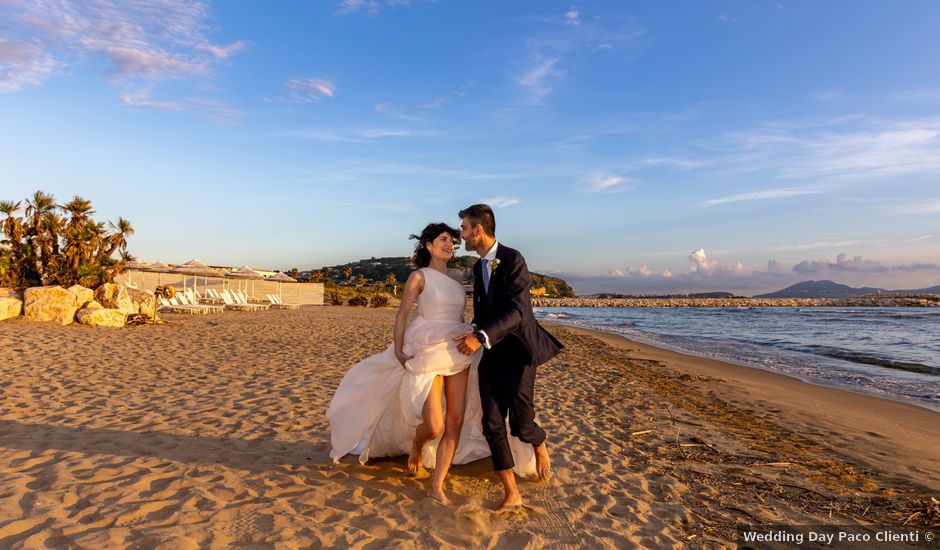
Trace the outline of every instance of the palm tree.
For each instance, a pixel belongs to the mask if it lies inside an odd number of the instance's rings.
[[[127,237],[133,234],[134,230],[129,221],[120,216],[116,223],[111,222],[110,224],[113,231],[107,238],[108,245],[109,247],[104,256],[111,257],[113,253],[119,249],[125,250],[127,245]]]

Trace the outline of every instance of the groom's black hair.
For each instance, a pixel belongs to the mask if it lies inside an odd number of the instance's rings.
[[[460,219],[467,219],[471,226],[476,225],[481,225],[485,233],[491,237],[495,237],[496,226],[495,217],[492,208],[486,204],[476,204],[462,210],[458,214]]]

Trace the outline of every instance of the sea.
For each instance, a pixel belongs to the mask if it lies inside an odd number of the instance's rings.
[[[940,412],[940,308],[849,308],[827,307],[790,308],[762,307],[708,308],[569,308],[541,307],[535,309],[537,319],[620,335],[636,341],[682,353],[710,358],[784,374],[815,384],[840,388],[910,403]]]

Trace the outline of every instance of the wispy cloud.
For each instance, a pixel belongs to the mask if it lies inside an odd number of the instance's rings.
[[[910,272],[915,271],[940,271],[940,265],[933,263],[918,263],[895,265],[886,265],[880,262],[857,256],[850,257],[842,252],[833,260],[825,259],[821,260],[803,261],[792,267],[795,272],[805,275],[824,275],[836,273],[851,272],[882,273],[894,271]]]
[[[0,48],[0,90],[12,91],[27,85],[38,85],[55,72],[63,72],[80,64],[101,59],[107,62],[114,83],[127,86],[137,83],[207,76],[216,66],[244,48],[245,42],[218,44],[211,40],[210,9],[205,3],[192,0],[156,0],[149,2],[126,2],[118,0],[4,0],[4,10],[0,14],[0,25],[15,29]]]
[[[495,208],[506,208],[520,203],[521,199],[514,197],[494,197],[496,198],[484,199],[482,202],[491,206]]]
[[[27,86],[39,85],[55,71],[59,65],[51,55],[44,51],[43,46],[36,41],[20,41],[0,40],[0,92],[11,92]]]
[[[346,15],[364,11],[370,15],[377,15],[383,8],[404,6],[408,6],[414,3],[410,0],[343,0],[339,3],[338,12],[341,15]]]
[[[231,123],[245,115],[243,111],[230,107],[216,100],[210,98],[196,97],[170,101],[151,100],[149,92],[139,92],[134,94],[125,94],[120,96],[120,100],[125,107],[135,110],[155,110],[172,111],[200,116],[221,123]]]
[[[709,200],[702,203],[703,206],[709,206],[746,201],[765,200],[779,199],[820,193],[820,189],[808,188],[782,188],[778,189],[770,189],[739,194],[726,196]]]
[[[561,15],[536,19],[547,26],[539,33],[526,39],[524,52],[514,57],[522,59],[513,69],[515,83],[527,92],[527,100],[531,103],[539,104],[560,85],[567,73],[566,67],[573,65],[578,54],[617,48],[642,36],[644,31],[628,20],[582,18],[582,14],[578,9],[572,8]]]
[[[415,136],[414,132],[406,129],[384,128],[358,128],[345,130],[327,129],[300,129],[286,130],[275,133],[274,137],[319,141],[347,142],[351,143],[390,138],[403,138]]]
[[[676,167],[686,169],[703,169],[718,175],[738,175],[756,173],[782,180],[800,180],[831,184],[911,174],[940,173],[940,118],[921,118],[890,120],[861,116],[842,116],[827,120],[771,121],[752,129],[728,132],[718,137],[696,141],[684,153],[676,151],[660,152],[655,156],[673,161]]]
[[[289,79],[284,85],[288,93],[288,101],[296,103],[307,103],[317,101],[324,97],[332,98],[335,94],[335,85],[330,81],[322,77],[310,77],[306,78]]]
[[[940,101],[940,89],[920,89],[918,90],[910,90],[897,93],[891,96],[891,100],[898,102],[933,101]]]
[[[516,83],[528,90],[532,98],[537,102],[541,101],[544,97],[551,93],[560,80],[567,72],[558,68],[559,58],[537,58],[523,73],[516,78]]]
[[[630,177],[607,173],[596,173],[583,178],[579,183],[580,187],[591,193],[605,193],[625,191],[631,189],[634,182]]]

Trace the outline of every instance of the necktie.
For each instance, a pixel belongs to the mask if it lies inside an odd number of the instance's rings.
[[[488,288],[490,280],[490,269],[489,265],[491,261],[486,259],[481,259],[482,265],[482,274],[484,287],[484,291],[488,293]]]

